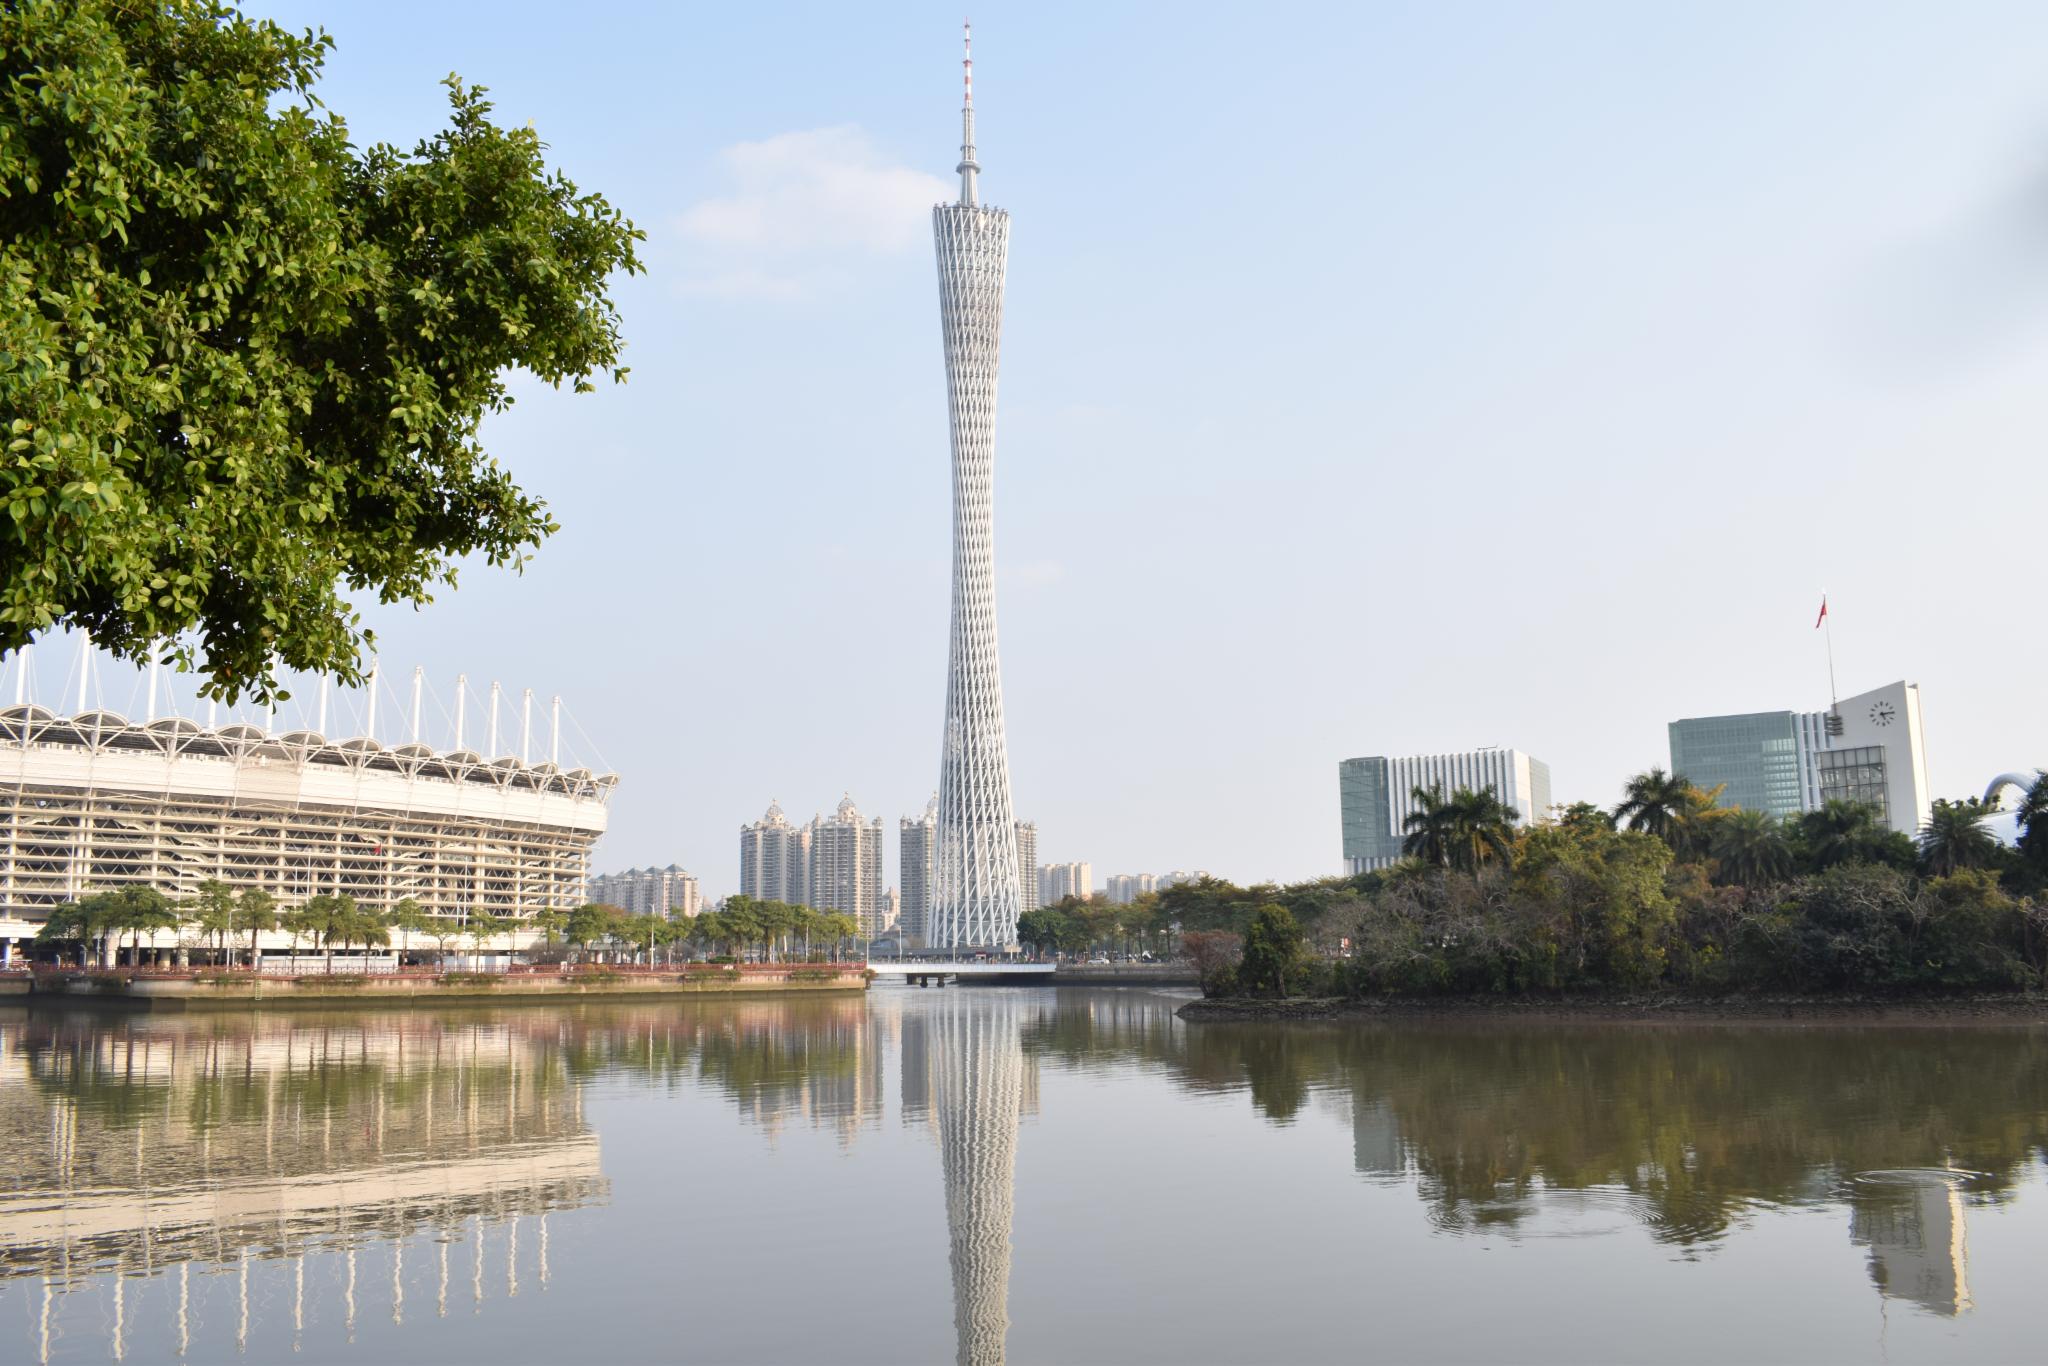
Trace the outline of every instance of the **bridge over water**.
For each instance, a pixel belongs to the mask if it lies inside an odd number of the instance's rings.
[[[906,980],[916,985],[941,984],[948,979],[989,984],[1019,984],[1048,985],[1053,983],[1057,963],[997,960],[870,960],[868,967],[880,979]]]
[[[1032,962],[1016,960],[911,960],[869,960],[868,967],[880,979],[910,982],[916,985],[941,985],[950,980],[957,984],[1061,986],[1128,986],[1173,987],[1198,985],[1200,976],[1187,964],[1095,964]]]

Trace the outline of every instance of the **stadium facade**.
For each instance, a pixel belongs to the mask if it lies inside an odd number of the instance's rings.
[[[380,910],[410,897],[431,914],[462,918],[475,908],[518,921],[580,904],[592,845],[604,831],[616,775],[409,743],[389,748],[371,737],[334,741],[307,729],[278,734],[245,723],[208,728],[182,716],[137,723],[104,709],[62,717],[32,703],[0,708],[0,940],[10,953],[40,928],[53,907],[94,892],[142,884],[183,900],[214,879],[237,891],[261,887],[288,909],[320,894],[345,894]],[[288,936],[265,936],[265,950],[288,950]]]

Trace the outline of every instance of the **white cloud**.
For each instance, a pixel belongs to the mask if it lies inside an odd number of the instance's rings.
[[[947,181],[888,161],[859,127],[845,126],[787,133],[727,148],[719,155],[733,179],[732,192],[701,201],[684,212],[676,224],[694,259],[682,287],[692,293],[756,297],[795,298],[828,281],[850,277],[849,264],[858,259],[913,250],[925,241],[931,206],[954,193]]]

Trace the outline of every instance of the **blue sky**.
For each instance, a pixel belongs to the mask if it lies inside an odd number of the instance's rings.
[[[1811,621],[1827,588],[1845,694],[1904,677],[1921,683],[1936,792],[1977,792],[1994,772],[2048,762],[2033,604],[2048,400],[2048,12],[2035,5],[979,5],[974,12],[983,196],[1014,213],[998,445],[999,602],[1016,807],[1039,822],[1041,859],[1092,859],[1098,874],[1203,867],[1244,880],[1337,871],[1336,761],[1348,755],[1515,745],[1551,762],[1559,798],[1611,801],[1626,773],[1664,760],[1671,717],[1826,703],[1826,662]],[[522,578],[474,568],[430,610],[373,613],[388,668],[563,694],[592,751],[623,775],[597,869],[679,860],[717,893],[736,887],[736,829],[775,798],[804,818],[847,793],[891,830],[935,788],[943,695],[949,528],[946,428],[928,203],[949,191],[958,144],[958,11],[939,7],[254,3],[251,9],[338,40],[322,93],[361,139],[411,143],[440,125],[446,72],[492,87],[503,120],[535,124],[570,177],[616,202],[648,232],[648,276],[620,283],[632,381],[578,398],[528,384],[488,441],[565,525]]]

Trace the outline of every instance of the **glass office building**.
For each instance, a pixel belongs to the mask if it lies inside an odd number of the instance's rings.
[[[1400,859],[1407,818],[1419,807],[1413,795],[1418,788],[1440,787],[1447,795],[1461,788],[1492,788],[1498,798],[1516,812],[1517,824],[1525,825],[1548,816],[1551,804],[1549,767],[1544,762],[1518,750],[1493,748],[1460,753],[1405,757],[1364,756],[1340,761],[1340,811],[1346,872],[1351,876],[1389,866]]]
[[[1720,804],[1788,817],[1819,808],[1827,800],[1866,803],[1886,827],[1912,835],[1926,822],[1930,807],[1918,685],[1901,681],[1841,700],[1826,711],[1749,713],[1678,720],[1668,724],[1672,770],[1704,790],[1722,786]]]
[[[1798,814],[1809,806],[1810,765],[1801,742],[1801,716],[1789,710],[1677,720],[1668,725],[1672,769],[1707,791],[1722,786],[1721,805],[1764,811],[1780,817]]]

